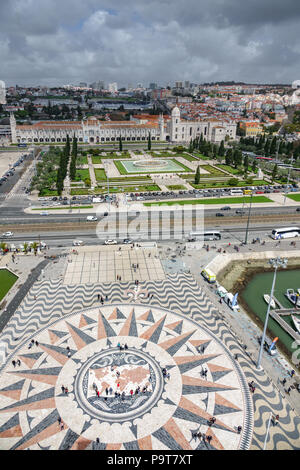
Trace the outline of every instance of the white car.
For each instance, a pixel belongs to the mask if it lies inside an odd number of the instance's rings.
[[[3,232],[2,237],[12,237],[13,236],[13,232],[9,231],[8,231],[4,233]]]
[[[43,216],[47,216],[50,214],[46,211],[44,211],[39,213],[41,214],[39,215]]]
[[[74,240],[73,242],[73,246],[80,246],[84,244],[85,243],[81,240]]]
[[[97,217],[95,216],[87,216],[86,220],[89,221],[97,221]]]
[[[106,239],[104,243],[107,245],[113,245],[117,244],[117,240],[109,239],[107,241]]]

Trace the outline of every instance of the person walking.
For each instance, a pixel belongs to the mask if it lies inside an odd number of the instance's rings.
[[[65,388],[62,384],[61,389],[64,394],[65,392]]]
[[[12,363],[15,369],[16,363],[16,361],[14,360],[13,359]]]
[[[17,362],[18,366],[21,366],[21,362],[18,358]]]

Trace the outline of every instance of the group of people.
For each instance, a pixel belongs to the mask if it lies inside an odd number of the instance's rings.
[[[170,373],[168,372],[166,368],[162,368],[162,372],[163,376],[167,378],[169,381],[170,377]]]
[[[255,392],[256,388],[254,384],[254,381],[251,381],[249,384],[250,391],[253,393]]]
[[[102,295],[98,294],[97,297],[99,302],[103,305],[104,303],[104,299]],[[108,297],[106,294],[105,299],[105,301],[108,301]]]
[[[197,439],[197,438],[201,441],[202,439],[204,443],[205,441],[209,443],[212,441],[212,436],[210,434],[206,435],[205,433],[197,432],[193,432],[192,434],[192,438]]]
[[[67,396],[68,392],[68,388],[66,386],[65,388],[63,384],[61,387],[62,393],[66,394]]]
[[[33,339],[32,339],[28,347],[28,349],[31,349],[34,345],[37,346],[39,345],[38,341],[36,341]]]

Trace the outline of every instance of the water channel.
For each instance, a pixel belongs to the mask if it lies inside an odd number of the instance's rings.
[[[267,310],[267,304],[263,297],[264,293],[270,295],[274,272],[265,272],[263,273],[255,274],[249,281],[245,289],[240,294],[243,301],[242,303],[247,305],[251,313],[260,319],[264,323]],[[294,289],[296,292],[300,287],[300,269],[292,269],[279,271],[277,273],[274,296],[281,304],[285,308],[293,308],[292,304],[285,295],[287,289]],[[270,315],[268,323],[269,337],[272,339],[277,336],[284,347],[289,354],[295,351],[295,346],[293,347],[294,340]],[[282,316],[282,319],[296,331],[296,329],[290,316]],[[299,314],[294,316],[300,318],[300,308],[299,310]]]

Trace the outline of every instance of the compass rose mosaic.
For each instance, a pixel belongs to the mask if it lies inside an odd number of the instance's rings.
[[[246,379],[229,352],[213,334],[189,318],[161,308],[148,309],[143,305],[121,305],[117,304],[86,310],[65,316],[40,331],[20,346],[1,373],[0,406],[0,449],[52,449],[79,449],[136,450],[140,449],[167,450],[244,449],[248,448],[252,433],[252,406]],[[199,433],[210,436],[210,440],[200,440],[195,436]]]

